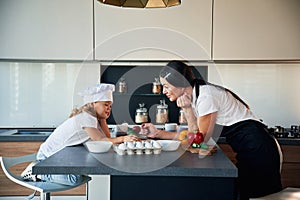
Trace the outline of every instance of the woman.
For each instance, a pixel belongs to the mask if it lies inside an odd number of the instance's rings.
[[[67,146],[71,146],[81,144],[89,140],[107,140],[116,143],[120,143],[128,141],[135,141],[140,139],[132,135],[128,136],[122,136],[115,138],[110,138],[110,132],[106,120],[110,116],[112,103],[113,103],[113,98],[112,94],[115,88],[115,86],[111,84],[98,84],[87,89],[79,94],[83,97],[84,105],[78,109],[75,108],[70,115],[70,117],[54,130],[54,131],[41,146],[37,154],[37,161],[30,164],[21,175],[25,180],[32,181],[37,181],[37,180],[54,182],[67,185],[75,185],[81,182],[83,176],[74,174],[64,175],[52,175],[54,174],[36,175],[38,176],[32,174],[32,166],[63,149]]]
[[[160,80],[163,86],[163,93],[172,101],[177,101],[177,106],[183,109],[187,119],[189,131],[193,131],[198,130],[204,134],[205,141],[214,136],[222,134],[226,139],[227,142],[237,154],[236,159],[237,159],[238,177],[237,183],[239,199],[246,199],[258,197],[277,192],[282,189],[280,173],[280,158],[281,152],[276,140],[268,132],[266,127],[251,111],[248,105],[234,93],[227,89],[220,86],[211,84],[206,82],[200,78],[196,79],[194,75],[191,67],[180,61],[171,61],[164,67],[160,73]],[[147,123],[142,126],[144,132],[150,137],[156,137],[166,139],[178,138],[178,133],[172,133],[161,130],[157,130],[153,124]]]

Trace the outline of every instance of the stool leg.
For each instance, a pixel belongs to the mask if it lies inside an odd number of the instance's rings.
[[[86,200],[90,199],[89,198],[89,183],[87,181],[86,186]]]
[[[48,193],[45,193],[45,200],[50,200],[50,192],[46,192]]]
[[[40,195],[40,200],[50,200],[50,193],[48,192],[43,193],[45,192],[41,192]]]

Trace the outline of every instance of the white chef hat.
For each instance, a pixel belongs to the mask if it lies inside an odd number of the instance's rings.
[[[90,87],[83,91],[78,94],[83,97],[83,101],[84,105],[88,103],[90,103],[100,101],[109,101],[113,102],[113,93],[115,90],[115,85],[111,84],[101,83],[100,84],[96,84],[95,86]]]

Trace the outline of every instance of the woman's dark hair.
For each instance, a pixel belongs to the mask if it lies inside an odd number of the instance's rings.
[[[175,61],[170,61],[160,72],[160,77],[164,78],[165,79],[172,85],[176,87],[187,87],[191,86],[194,88],[195,86],[196,93],[196,97],[200,96],[199,95],[199,86],[202,85],[210,85],[223,89],[228,92],[232,94],[232,96],[236,98],[238,100],[249,109],[249,106],[237,95],[233,92],[228,89],[218,85],[212,84],[204,80],[200,74],[200,77],[195,77],[193,70],[196,70],[195,67],[186,64],[182,61],[173,60]]]

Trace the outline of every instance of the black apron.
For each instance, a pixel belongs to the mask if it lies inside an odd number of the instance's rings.
[[[247,120],[245,121],[239,122],[230,126],[218,127],[217,130],[221,131],[221,136],[225,136],[227,142],[237,154],[236,158],[237,160],[238,175],[237,184],[239,195],[239,199],[249,199],[250,197],[254,198],[263,196],[280,191],[282,188],[280,170],[280,157],[277,145],[273,136],[268,131],[266,125],[254,120]]]

